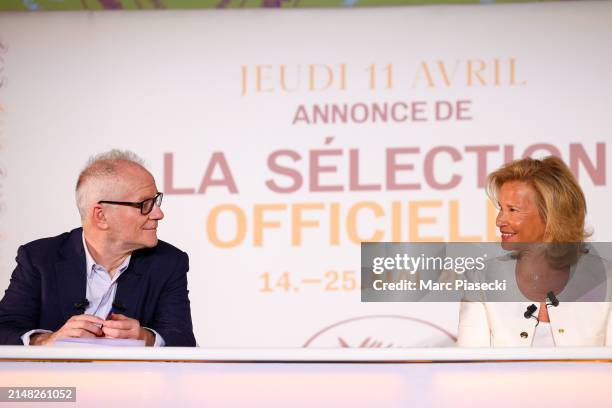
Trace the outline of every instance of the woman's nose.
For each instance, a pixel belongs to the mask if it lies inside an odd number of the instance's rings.
[[[496,220],[496,226],[499,227],[506,225],[507,221],[503,211],[501,210],[500,210],[497,215]]]

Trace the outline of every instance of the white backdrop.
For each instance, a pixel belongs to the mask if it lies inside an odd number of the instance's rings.
[[[603,2],[481,6],[381,8],[350,10],[264,10],[1,14],[0,23],[0,288],[7,287],[18,244],[72,229],[80,224],[72,193],[77,175],[90,155],[116,147],[133,150],[145,159],[165,197],[159,237],[190,253],[189,286],[196,337],[202,347],[293,346],[367,347],[452,344],[457,324],[456,304],[364,304],[359,301],[359,241],[494,240],[494,214],[478,181],[513,156],[559,154],[573,167],[588,198],[588,221],[597,240],[612,240],[608,167],[612,85],[612,4]]]

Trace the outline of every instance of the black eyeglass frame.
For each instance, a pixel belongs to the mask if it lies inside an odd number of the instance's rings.
[[[146,199],[140,202],[130,202],[114,201],[110,201],[104,200],[98,201],[98,204],[104,204],[121,205],[134,207],[139,208],[142,215],[148,215],[153,209],[155,205],[161,206],[163,198],[163,192],[158,192],[154,197]],[[152,202],[149,210],[145,213],[145,203]]]

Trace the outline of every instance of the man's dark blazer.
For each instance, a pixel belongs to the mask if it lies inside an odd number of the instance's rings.
[[[16,258],[17,266],[11,277],[10,284],[0,304],[0,344],[23,344],[20,336],[33,329],[45,329],[53,331],[60,329],[71,316],[83,313],[74,305],[86,298],[86,260],[82,237],[82,227],[55,237],[36,240],[20,247]],[[138,320],[142,326],[156,330],[163,338],[167,346],[195,346],[187,287],[188,254],[160,240],[156,247],[134,251],[128,267],[118,279],[115,300],[123,304],[122,314]]]

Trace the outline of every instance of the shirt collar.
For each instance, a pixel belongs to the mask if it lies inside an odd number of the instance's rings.
[[[93,258],[88,249],[83,232],[82,235],[82,240],[86,258],[86,268],[87,278],[91,278],[94,270],[102,270],[108,273],[108,271],[102,266],[96,263],[95,259]],[[117,272],[113,279],[116,280],[127,268],[129,264],[131,258],[131,254],[126,257],[126,258],[122,264],[117,268]]]

